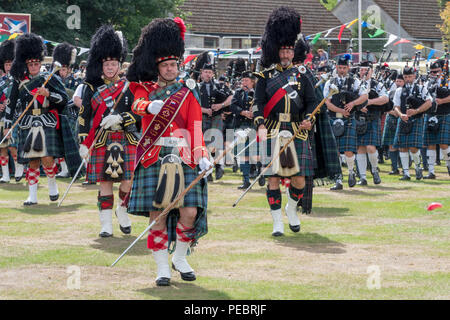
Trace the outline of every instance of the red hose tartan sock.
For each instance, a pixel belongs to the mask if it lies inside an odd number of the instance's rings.
[[[0,156],[0,165],[3,166],[7,165],[8,163],[8,157],[2,156]]]
[[[150,230],[147,241],[147,245],[148,249],[155,251],[164,250],[168,248],[168,234],[167,229],[163,229],[165,230]]]
[[[178,221],[176,228],[177,240],[183,242],[188,242],[192,241],[192,238],[187,235],[187,234],[189,231],[190,233],[192,228],[189,228],[185,226],[180,222]]]
[[[26,175],[26,180],[27,180],[29,185],[33,185],[38,183],[39,181],[40,171],[41,170],[37,169],[28,168]]]
[[[52,167],[43,167],[44,171],[48,178],[54,178],[56,175],[58,170],[57,167],[56,162],[55,164],[54,162]]]

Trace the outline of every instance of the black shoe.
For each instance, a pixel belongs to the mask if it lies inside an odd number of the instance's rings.
[[[222,178],[224,173],[224,172],[223,168],[219,165],[216,165],[215,179],[218,180]]]
[[[70,176],[70,174],[68,173],[64,175],[63,175],[60,173],[59,172],[56,176],[56,178],[69,178]]]
[[[125,234],[130,234],[131,232],[131,226],[126,227],[122,227],[119,223],[119,227],[121,231]]]
[[[261,175],[258,180],[259,187],[260,186],[264,186],[265,184],[265,179],[264,175]]]
[[[232,168],[232,172],[235,173],[238,171],[238,165],[237,160],[235,157],[234,162]]]
[[[292,227],[289,223],[289,227],[291,230],[292,231],[296,233],[300,231],[301,227],[301,225],[293,226]]]
[[[241,190],[245,190],[251,185],[249,181],[245,181],[242,185],[237,188],[237,189]]]
[[[195,273],[194,272],[190,272],[184,273],[178,270],[172,262],[172,267],[174,270],[179,272],[182,279],[182,280],[187,281],[195,281],[196,279]]]
[[[278,232],[274,232],[273,231],[272,236],[277,237],[285,235],[281,232],[277,231]]]
[[[407,175],[404,175],[398,180],[407,181],[411,180],[411,177]]]
[[[373,181],[375,185],[377,185],[381,183],[381,180],[378,169],[377,171],[376,171],[372,173],[373,177]]]
[[[8,182],[10,181],[6,181],[0,180],[0,184],[10,183]]]
[[[59,197],[59,193],[55,195],[49,195],[50,201],[57,201]]]
[[[170,278],[162,277],[160,278],[159,278],[155,281],[157,286],[170,286]]]
[[[103,238],[112,237],[113,235],[107,232],[102,232],[98,235]]]
[[[207,178],[208,183],[209,182],[213,182],[213,178],[211,174],[209,174]]]
[[[356,184],[356,180],[355,173],[349,173],[348,182],[349,187],[354,187]]]
[[[421,168],[417,168],[415,169],[416,175],[416,180],[421,180],[423,177],[423,169]]]
[[[15,180],[16,182],[20,182],[21,181],[23,177],[15,177]]]
[[[329,189],[333,191],[336,190],[343,190],[343,186],[340,182],[336,182],[334,186]]]
[[[399,175],[400,173],[398,169],[397,170],[393,170],[389,172],[389,175]]]
[[[37,205],[37,202],[34,202],[26,201],[22,204],[25,206],[28,206]]]
[[[436,177],[433,173],[429,173],[428,175],[423,177],[423,179],[436,179]]]
[[[356,184],[362,186],[367,186],[368,184],[366,179],[362,179]]]

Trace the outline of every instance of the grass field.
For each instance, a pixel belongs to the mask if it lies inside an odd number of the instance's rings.
[[[444,166],[436,167],[438,180],[399,182],[399,176],[388,176],[389,166],[381,165],[383,183],[379,186],[374,186],[368,174],[369,186],[349,188],[345,183],[343,191],[335,192],[329,191],[329,186],[315,188],[313,215],[301,215],[302,229],[297,235],[290,231],[285,217],[285,237],[275,238],[271,236],[272,222],[263,187],[256,186],[235,208],[230,207],[241,193],[237,188],[242,179],[228,168],[225,177],[209,186],[208,234],[201,239],[193,255],[188,258],[197,275],[197,282],[182,282],[178,273],[172,273],[172,287],[158,288],[155,284],[156,266],[146,244],[145,236],[113,269],[109,266],[149,223],[146,219],[132,216],[133,228],[131,235],[122,235],[114,218],[114,238],[102,239],[97,236],[100,229],[96,206],[97,186],[84,187],[77,181],[60,209],[49,201],[46,179],[42,177],[38,193],[39,205],[29,208],[21,206],[28,193],[24,182],[0,186],[0,299],[285,299],[450,299],[450,179]],[[430,202],[440,202],[444,207],[431,211],[425,210]],[[60,195],[64,192],[70,179],[58,180]]]

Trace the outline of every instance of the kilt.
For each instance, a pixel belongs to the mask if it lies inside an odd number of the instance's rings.
[[[11,147],[18,148],[19,142],[19,129],[17,125],[13,130],[11,136],[9,147]]]
[[[336,137],[336,141],[339,153],[342,153],[348,151],[356,153],[357,149],[357,143],[356,124],[356,120],[353,118],[347,119],[349,118],[342,118],[345,126],[345,130],[344,134],[340,137]],[[334,121],[338,118],[330,117],[330,125],[332,126]]]
[[[159,174],[161,166],[161,161],[159,161],[145,169],[140,163],[135,169],[132,189],[128,207],[128,212],[135,215],[148,216],[150,211],[162,211],[163,209],[153,207],[153,198],[155,194],[158,182]],[[190,190],[186,194],[184,198],[184,203],[182,207],[195,207],[203,209],[207,209],[207,184],[203,181],[206,179],[203,179]],[[186,189],[190,184],[198,175],[199,170],[198,166],[194,169],[183,163],[181,163],[184,171],[185,185]],[[170,147],[162,147],[159,155],[160,159],[169,154],[174,150]]]
[[[224,123],[221,117],[221,115],[218,115],[212,118],[204,114],[202,117],[202,131],[204,135],[204,139],[205,143],[211,142],[213,140],[211,136],[211,134],[205,134],[208,129],[216,129],[220,131],[220,133],[222,133],[224,128]]]
[[[123,132],[114,132],[108,134],[105,146],[97,148],[93,148],[89,162],[87,168],[87,181],[91,183],[105,181],[109,181],[104,178],[104,166],[106,161],[105,157],[107,146],[112,143],[117,143],[121,144],[124,148],[124,161],[122,165],[123,171],[122,180],[131,180],[134,169],[134,164],[136,153],[136,146],[129,144],[128,140]]]
[[[357,146],[374,146],[379,147],[381,144],[381,119],[374,119],[376,120],[368,121],[367,124],[367,129],[365,133],[361,135],[357,135]]]
[[[423,117],[419,118],[411,120],[408,120],[413,122],[411,133],[407,135],[400,132],[400,123],[401,119],[399,118],[397,122],[397,126],[394,141],[393,148],[411,148],[409,147],[418,148],[423,148],[423,138],[424,134],[423,129]]]
[[[434,133],[430,132],[427,128],[427,121],[431,116],[427,114],[424,119],[424,146],[430,146],[438,144],[450,144],[450,114],[444,115],[435,115],[438,119],[439,123],[439,128],[438,132]]]
[[[299,167],[299,172],[294,176],[310,176],[314,175],[314,170],[313,151],[311,147],[310,140],[303,141],[302,139],[296,138],[294,140],[295,150],[296,150]],[[260,147],[264,147],[265,143],[266,153],[262,158],[262,165],[268,165],[272,159],[272,156],[277,156],[274,154],[272,154],[272,149],[275,145],[276,137],[272,138],[268,138],[265,142],[260,142]],[[286,127],[281,126],[280,130],[288,130],[292,133],[291,125],[287,123]],[[270,168],[266,173],[266,175],[274,177],[280,177],[277,175],[273,175]]]
[[[64,157],[64,148],[61,135],[60,136],[60,131],[55,128],[48,127],[44,127],[46,152],[47,151],[46,155],[55,158],[59,158]],[[27,164],[32,159],[23,157],[24,150],[23,150],[26,139],[31,129],[20,129],[18,133],[19,139],[17,140],[21,143],[18,144],[18,163],[23,164]]]
[[[384,127],[382,141],[382,145],[385,146],[389,146],[394,144],[394,140],[397,126],[397,121],[398,121],[397,117],[393,116],[394,115],[387,114]]]

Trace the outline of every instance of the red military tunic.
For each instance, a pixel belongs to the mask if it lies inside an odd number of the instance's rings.
[[[194,169],[202,157],[208,157],[208,152],[205,146],[202,130],[202,113],[200,105],[191,91],[187,96],[174,119],[167,129],[161,137],[169,137],[184,138],[187,143],[188,147],[178,147],[179,152],[183,162]],[[147,107],[153,101],[149,101],[149,93],[162,88],[157,83],[149,82],[142,83],[130,82],[130,90],[133,92],[135,99],[131,110],[142,117],[142,132],[145,132],[147,128],[154,118],[156,116],[147,112]],[[146,168],[158,161],[161,147],[155,145],[143,156],[140,162]]]

